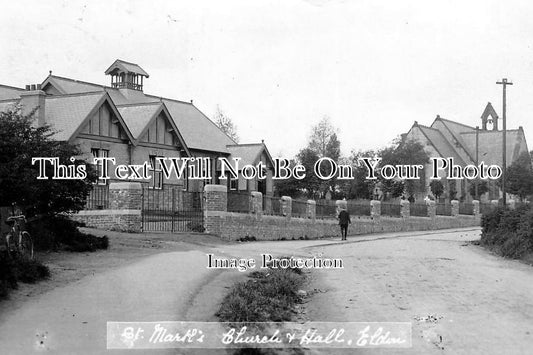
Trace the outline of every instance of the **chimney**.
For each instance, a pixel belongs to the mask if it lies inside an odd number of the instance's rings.
[[[20,94],[21,98],[22,114],[27,115],[33,114],[33,116],[36,120],[36,125],[40,127],[45,125],[45,101],[46,93],[41,90],[41,84],[33,84],[31,85],[26,85],[26,90]]]

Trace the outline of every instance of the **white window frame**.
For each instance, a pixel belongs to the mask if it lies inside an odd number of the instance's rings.
[[[147,186],[151,189],[163,189],[163,176],[162,169],[160,168],[156,158],[160,157],[161,156],[153,155],[149,155],[150,170],[152,175],[152,177],[149,182],[149,186]]]
[[[91,153],[94,159],[95,158],[108,158],[109,156],[109,150],[105,149],[97,148],[91,148]],[[108,166],[107,161],[100,161],[99,163],[93,164],[98,176],[102,176],[102,170],[104,173],[104,175],[108,175]],[[104,179],[98,178],[96,182],[94,183],[97,185],[107,185],[108,183],[108,179]]]

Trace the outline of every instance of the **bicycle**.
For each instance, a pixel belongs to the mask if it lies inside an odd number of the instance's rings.
[[[19,255],[27,257],[33,259],[34,254],[34,250],[33,241],[30,234],[27,231],[23,230],[23,226],[26,222],[26,219],[24,215],[18,215],[14,216],[11,216],[6,219],[6,222],[11,228],[10,232],[7,234],[5,239],[7,250],[8,256],[11,257],[13,251],[17,252]]]

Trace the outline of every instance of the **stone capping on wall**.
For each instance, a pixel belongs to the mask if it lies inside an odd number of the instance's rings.
[[[204,192],[223,192],[227,193],[227,187],[224,185],[208,184],[204,186]]]
[[[83,210],[78,212],[77,215],[84,216],[106,216],[111,215],[109,216],[120,215],[130,215],[134,216],[141,215],[141,210],[139,209],[132,210],[126,209],[118,210],[106,209],[104,210]]]
[[[142,184],[139,182],[111,182],[109,185],[109,190],[142,190]]]
[[[292,213],[292,198],[288,196],[282,196],[280,200],[281,200],[281,209],[282,215],[286,217],[289,221],[291,219]]]
[[[335,204],[336,206],[337,215],[342,210],[347,210],[347,201],[345,200],[336,200]]]

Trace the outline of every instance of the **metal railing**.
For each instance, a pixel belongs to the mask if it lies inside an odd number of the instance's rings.
[[[227,198],[227,212],[248,213],[253,210],[252,201],[252,196],[250,192],[242,191],[244,192],[236,191],[228,191]]]
[[[109,208],[109,185],[93,185],[93,189],[92,189],[87,197],[85,209],[88,210],[100,210]]]
[[[350,215],[355,216],[370,216],[371,214],[371,208],[370,201],[362,200],[364,201],[356,201],[348,200],[347,203],[347,209]]]
[[[411,203],[410,206],[410,215],[412,216],[427,217],[428,215],[428,205],[425,203]]]
[[[143,187],[142,194],[142,231],[149,231],[174,232],[203,232],[203,192],[189,192],[177,187],[169,187],[162,189],[151,189],[147,187]]]
[[[399,202],[382,202],[381,205],[381,216],[400,217],[401,217],[401,207]]]
[[[324,200],[317,200],[316,203],[316,218],[324,219],[331,218],[337,218],[336,202],[333,200],[328,200],[322,199]]]
[[[466,215],[473,215],[474,213],[473,204],[471,203],[460,203],[459,206],[459,214]]]
[[[282,211],[281,199],[279,197],[267,196],[263,196],[263,214],[268,215],[280,216],[283,214]]]
[[[450,216],[452,215],[451,210],[451,204],[442,203],[438,203],[437,205],[436,203],[436,215],[441,215]]]
[[[493,211],[496,207],[491,203],[480,203],[480,213],[483,214],[487,214]]]
[[[292,212],[291,216],[293,217],[302,218],[307,218],[307,201],[305,200],[292,200]]]

